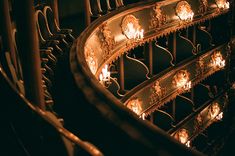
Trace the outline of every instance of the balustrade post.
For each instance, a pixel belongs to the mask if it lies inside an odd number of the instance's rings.
[[[124,60],[123,56],[124,58],[123,54],[119,59],[119,82],[121,91],[122,93],[125,89],[125,87],[124,82],[125,84],[124,79],[124,75],[125,77],[124,72]]]
[[[32,102],[40,107],[40,108],[45,109],[44,96],[42,85],[41,61],[40,59],[39,44],[38,35],[36,29],[36,22],[34,14],[35,14],[33,3],[33,1],[29,0],[21,0],[23,1],[16,0],[18,1],[14,1],[15,8],[16,21],[16,25],[18,33],[19,40],[18,49],[21,60],[24,81],[25,91],[26,98],[27,98]]]
[[[149,54],[148,56],[149,58],[148,60],[149,64],[149,68],[150,76],[154,75],[153,74],[153,48],[152,41],[148,44],[149,48],[149,52],[148,50]]]
[[[51,8],[52,8],[55,19],[58,25],[59,25],[59,18],[58,5],[58,0],[50,0],[49,3]]]
[[[1,0],[0,3],[0,30],[2,35],[3,49],[4,52],[10,52],[12,62],[16,70],[19,68],[17,62],[16,52],[13,44],[12,27],[10,13],[9,5],[9,1],[7,0]]]
[[[90,6],[89,2],[90,4],[89,0],[84,0],[85,14],[85,20],[86,26],[90,25],[91,21],[90,14],[91,16],[91,10]]]

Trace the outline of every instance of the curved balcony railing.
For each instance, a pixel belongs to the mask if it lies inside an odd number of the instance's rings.
[[[90,25],[84,31],[71,47],[70,56],[70,65],[77,86],[85,96],[88,103],[95,107],[107,120],[126,133],[130,138],[135,139],[142,144],[155,150],[162,148],[167,150],[178,146],[180,151],[176,150],[180,153],[189,153],[194,155],[200,154],[192,150],[179,147],[178,144],[162,134],[159,130],[147,123],[141,121],[133,114],[128,111],[121,101],[125,102],[131,99],[134,95],[139,93],[139,90],[131,91],[120,101],[116,98],[101,85],[99,83],[99,76],[107,66],[113,62],[124,53],[138,46],[156,39],[162,36],[199,23],[223,14],[228,12],[228,5],[226,2],[222,7],[217,1],[213,0],[204,1],[198,0],[166,0],[158,2],[143,2],[127,6],[114,11],[97,19]],[[215,48],[205,54],[199,54],[188,60],[181,63],[175,67],[170,67],[168,71],[165,71],[165,75],[157,76],[143,83],[153,84],[158,79],[169,78],[164,80],[165,87],[169,84],[174,84],[161,93],[165,97],[165,92],[170,94],[162,104],[175,97],[189,88],[220,69],[224,67],[224,60],[227,56],[226,45]],[[146,111],[151,112],[151,107],[155,106],[158,101],[151,105],[145,104],[143,111],[136,113],[141,116]],[[137,138],[122,125],[124,124],[140,135],[142,139]],[[165,143],[161,144],[149,136],[162,136],[161,138]],[[211,66],[218,63],[213,59],[219,55],[221,62],[215,69]],[[181,75],[187,79],[182,81],[184,85],[178,84],[177,80]],[[140,92],[144,90],[145,86],[141,84],[142,86]],[[168,143],[167,148],[161,145]],[[169,155],[173,155],[177,153],[170,152]],[[196,68],[196,61],[200,68]],[[125,120],[128,115],[128,124]],[[146,87],[150,89],[153,85],[149,86]],[[174,76],[176,80],[172,83]],[[153,153],[159,154],[157,151]],[[151,94],[149,89],[148,93]],[[105,73],[109,75],[111,73]]]

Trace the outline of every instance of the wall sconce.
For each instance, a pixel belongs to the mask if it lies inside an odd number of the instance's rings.
[[[212,104],[209,109],[208,114],[208,115],[210,119],[214,119],[219,113],[220,111],[220,107],[218,103],[217,102],[213,104]]]
[[[103,86],[108,87],[109,86],[111,82],[110,81],[110,72],[108,70],[108,65],[105,65],[105,66],[102,70],[101,74],[99,76],[99,81]]]
[[[180,143],[184,144],[188,147],[190,147],[190,141],[188,140],[189,138],[189,134],[187,130],[183,128],[184,129],[180,129],[174,136],[174,138],[180,142]]]
[[[190,75],[188,71],[186,70],[181,70],[180,71],[179,70],[173,78],[173,79],[172,83],[178,88],[184,88],[182,89],[187,90],[191,89],[191,81],[189,79],[189,75]]]
[[[121,25],[123,33],[125,34],[128,39],[140,40],[140,39],[144,38],[144,31],[141,27],[139,23],[139,21],[135,16],[131,15],[127,15],[127,17],[126,15],[122,21],[122,25]]]
[[[220,51],[216,51],[218,52],[214,52],[211,56],[211,65],[215,68],[219,68],[220,69],[224,67],[225,67],[225,60],[224,60],[222,55]]]
[[[176,13],[179,18],[183,21],[192,21],[193,19],[194,13],[191,8],[191,7],[187,1],[179,1],[181,2],[177,3],[176,9]]]
[[[230,5],[229,1],[228,3],[227,0],[217,0],[215,1],[218,8],[223,9],[229,9]]]
[[[137,98],[134,99],[129,101],[126,106],[128,107],[126,108],[128,108],[134,112],[138,115],[141,113],[142,109],[141,107],[142,101]]]

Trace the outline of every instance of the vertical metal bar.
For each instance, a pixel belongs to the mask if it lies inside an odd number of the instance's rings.
[[[86,26],[90,25],[91,21],[91,17],[89,16],[93,15],[91,13],[90,3],[89,0],[84,0],[85,12],[85,20]]]
[[[40,59],[39,46],[38,36],[36,30],[36,23],[34,14],[35,14],[34,10],[33,1],[31,0],[23,0],[21,1],[13,1],[15,2],[15,6],[16,24],[18,32],[19,42],[18,49],[21,60],[23,73],[25,90],[26,98],[27,98],[32,102],[40,107],[40,108],[45,109],[44,97],[43,93],[42,82],[41,63]]]
[[[124,61],[123,54],[119,59],[119,79],[120,87],[121,91],[124,91],[125,90],[124,79]]]
[[[17,63],[16,57],[16,53],[13,42],[12,30],[11,17],[10,18],[9,1],[7,0],[0,0],[0,30],[2,35],[3,49],[5,51],[6,51],[10,52],[12,61],[14,66],[16,69],[18,68]]]
[[[174,63],[175,65],[177,60],[176,59],[176,32],[174,32],[173,35],[173,44],[172,42],[173,46],[173,50],[172,48],[173,51]]]
[[[176,32],[174,32],[173,35],[173,42],[172,44],[173,48],[172,47],[173,52],[174,62],[175,65],[177,60],[176,59],[176,54],[177,50],[176,47],[177,49],[176,45],[177,47],[176,42],[177,44],[176,39]],[[175,115],[176,109],[175,111],[176,107],[176,102],[174,98],[172,105],[172,115],[175,121]]]
[[[55,19],[58,25],[59,25],[59,18],[58,5],[58,0],[50,0],[50,7],[52,8]]]
[[[194,41],[192,41],[195,47],[196,45],[196,25],[194,25],[193,27],[193,31],[192,40]]]
[[[153,48],[152,41],[150,41],[148,45],[149,47],[149,52],[148,50],[149,54],[149,59],[148,57],[149,61],[148,59],[149,64],[149,68],[150,76],[154,75],[153,74]]]

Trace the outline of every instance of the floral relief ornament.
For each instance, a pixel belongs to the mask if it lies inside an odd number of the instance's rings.
[[[199,13],[202,14],[203,14],[207,11],[208,7],[208,1],[206,0],[200,0]]]
[[[92,73],[95,74],[98,68],[98,65],[96,57],[94,51],[91,47],[87,46],[85,46],[85,58],[88,65]]]
[[[186,70],[181,70],[179,71],[174,75],[172,83],[174,86],[180,89],[186,90],[186,91],[190,89],[191,89],[190,73]]]
[[[111,35],[112,33],[108,27],[106,22],[105,24],[102,25],[100,29],[100,33],[101,32],[99,36],[101,43],[101,47],[104,53],[103,56],[104,60],[105,59],[111,55],[111,52],[115,45],[115,40],[113,36]]]
[[[153,11],[151,13],[151,18],[152,16],[150,23],[150,28],[158,28],[165,24],[166,22],[166,15],[164,15],[159,5],[158,4],[157,2],[156,4],[153,8]]]
[[[152,89],[152,94],[150,96],[150,104],[152,105],[158,103],[161,98],[166,94],[166,88],[162,88],[160,85],[159,81],[156,81],[153,86]]]

